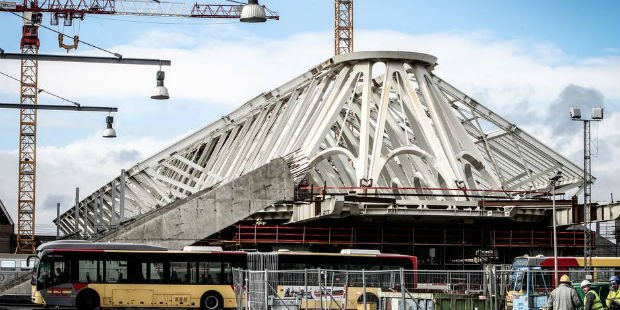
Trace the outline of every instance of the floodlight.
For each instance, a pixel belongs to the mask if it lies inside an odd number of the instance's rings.
[[[107,116],[106,119],[106,128],[104,131],[102,136],[105,138],[116,138],[117,136],[115,131],[113,127],[112,128],[113,122],[113,116]]]
[[[592,114],[591,116],[593,120],[602,120],[604,116],[604,111],[602,107],[598,107],[596,108],[592,108]]]
[[[248,4],[244,5],[241,12],[240,21],[242,22],[253,23],[266,22],[266,17],[265,8],[258,3],[258,0],[248,0]]]
[[[165,73],[164,71],[158,70],[156,76],[157,84],[153,91],[151,98],[152,99],[162,100],[165,99],[169,99],[169,94],[167,89],[164,85]]]
[[[572,120],[580,120],[581,118],[581,112],[580,108],[575,107],[571,107],[570,110],[570,115]]]

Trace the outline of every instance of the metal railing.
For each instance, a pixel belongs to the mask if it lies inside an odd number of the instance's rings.
[[[520,309],[537,309],[546,306],[549,295],[559,281],[553,280],[554,274],[553,270],[508,270],[505,265],[489,265],[483,270],[462,271],[440,270],[342,270],[320,269],[250,271],[238,269],[234,270],[234,284],[238,310],[304,310],[308,309],[335,310],[387,310],[472,309],[476,307],[483,309],[512,309],[513,305],[519,305]],[[585,279],[590,280],[603,299],[607,294],[609,276],[620,275],[620,270],[600,268],[593,271],[584,271],[576,267],[568,270],[558,272],[558,277],[566,273],[572,280],[579,292],[579,283]]]
[[[234,284],[237,300],[237,308],[249,310],[264,310],[268,309],[279,310],[320,309],[361,309],[370,310],[385,309],[386,304],[390,303],[390,309],[402,309],[402,305],[406,305],[408,310],[423,310],[430,309],[432,302],[422,294],[414,292],[419,273],[409,270],[333,270],[323,269],[247,271],[238,269],[233,272]]]

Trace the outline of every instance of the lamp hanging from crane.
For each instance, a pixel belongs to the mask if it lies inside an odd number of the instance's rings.
[[[266,22],[267,18],[266,15],[265,8],[258,3],[258,0],[249,0],[247,4],[243,6],[240,17],[241,22],[253,23],[257,23]]]
[[[22,55],[37,56],[40,44],[38,30],[42,20],[42,13],[51,13],[51,25],[59,25],[59,20],[64,19],[63,26],[71,26],[74,19],[82,20],[87,15],[107,14],[141,16],[161,16],[172,17],[240,19],[244,22],[263,22],[267,19],[279,20],[278,14],[258,4],[258,0],[253,0],[236,5],[206,4],[197,2],[192,5],[184,2],[131,0],[118,1],[112,0],[82,0],[78,1],[68,0],[40,1],[0,0],[0,13],[8,12],[24,19],[20,46]],[[20,131],[18,187],[18,204],[17,253],[35,253],[35,230],[36,148],[37,125],[36,110],[23,108],[20,113]],[[23,59],[21,67],[21,86],[20,104],[27,106],[37,105],[38,60],[34,59]],[[157,86],[151,99],[169,99],[168,90],[163,86],[164,72],[160,70],[157,74]],[[90,46],[112,54],[121,62],[122,56],[90,44]],[[76,33],[72,38],[76,49],[78,40]],[[59,42],[67,47],[73,46]],[[59,32],[44,26],[48,30]]]
[[[110,115],[106,117],[106,128],[103,132],[103,133],[102,137],[107,138],[115,138],[117,137],[115,129],[113,127],[113,116]]]
[[[161,70],[161,68],[157,71],[156,76],[157,84],[155,88],[151,97],[151,99],[155,99],[160,100],[169,99],[169,94],[167,88],[164,86],[165,72]]]

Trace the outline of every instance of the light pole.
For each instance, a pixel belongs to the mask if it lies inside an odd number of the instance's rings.
[[[556,205],[555,190],[556,184],[562,177],[562,172],[558,171],[556,175],[550,179],[551,188],[552,192],[552,213],[553,221],[552,219],[553,231],[553,240],[554,262],[554,277],[555,283],[558,283],[558,262],[557,239],[556,216]]]
[[[591,216],[590,203],[591,205],[591,186],[592,182],[591,171],[590,135],[590,121],[601,121],[603,118],[603,107],[592,108],[591,115],[591,119],[582,119],[580,108],[575,107],[571,107],[570,112],[571,120],[576,121],[582,121],[584,124],[584,183],[583,187],[584,193],[584,203],[583,201],[584,209],[584,270],[588,270],[591,266],[591,239],[591,235],[589,227]]]

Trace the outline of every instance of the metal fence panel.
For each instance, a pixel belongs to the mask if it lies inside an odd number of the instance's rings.
[[[234,275],[238,309],[253,310],[305,310],[309,309],[334,310],[396,310],[463,309],[538,309],[547,305],[547,297],[554,288],[554,272],[549,270],[508,270],[501,266],[487,266],[484,270],[465,271],[437,270],[339,270],[316,269],[294,270],[268,270],[258,271],[236,270]],[[584,271],[576,268],[565,271],[576,285],[585,279],[595,282],[593,286],[604,299],[608,290],[608,280],[611,275],[620,275],[620,270],[615,270],[600,268],[593,272]],[[558,277],[564,273],[558,271]],[[583,293],[577,285],[578,292]]]

